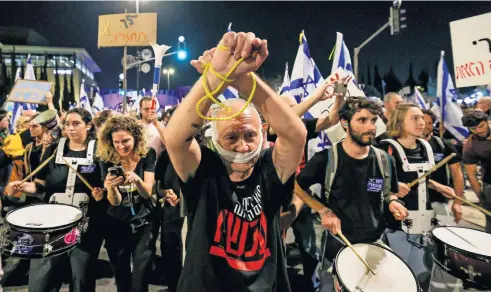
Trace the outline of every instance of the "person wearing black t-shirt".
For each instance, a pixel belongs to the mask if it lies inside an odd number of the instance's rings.
[[[152,190],[154,182],[156,156],[155,149],[146,147],[146,137],[143,125],[133,118],[128,116],[116,116],[109,119],[99,132],[98,149],[97,153],[101,160],[102,175],[105,180],[104,185],[108,193],[107,198],[110,204],[107,212],[108,216],[106,240],[106,246],[115,277],[118,292],[129,291],[148,291],[149,280],[148,275],[151,268],[151,261],[155,251],[156,232],[158,227]],[[131,259],[133,263],[133,271],[131,271]],[[119,168],[120,172],[112,172]]]
[[[164,264],[163,270],[165,279],[169,289],[172,292],[176,291],[179,278],[181,273],[182,265],[182,240],[181,231],[183,224],[185,214],[181,214],[181,206],[177,205],[180,199],[180,189],[178,176],[171,163],[168,152],[165,148],[159,156],[157,161],[155,173],[155,179],[157,187],[157,193],[166,200],[162,203],[161,222],[161,236],[160,240],[161,244],[160,248]]]
[[[214,89],[218,87],[228,71],[233,72],[224,80],[234,80],[231,84],[225,83],[214,95],[219,95],[229,84],[246,96],[251,94],[253,79],[257,81],[252,102],[278,135],[275,146],[262,152],[261,120],[257,111],[252,105],[246,105],[242,99],[230,99],[224,102],[225,108],[217,110],[212,116],[222,120],[212,121],[212,140],[217,152],[199,146],[193,138],[203,121],[196,111],[196,103],[201,102],[200,111],[206,113],[212,104],[209,99],[199,100],[206,94],[203,80],[198,81],[177,109],[168,124],[165,139],[170,158],[179,177],[182,194],[186,205],[188,225],[184,265],[177,291],[182,292],[238,292],[255,291],[260,292],[291,291],[288,279],[279,223],[279,211],[281,206],[291,199],[293,192],[293,175],[300,161],[305,143],[306,130],[301,121],[273,90],[253,74],[268,56],[267,41],[256,38],[253,33],[242,33],[228,32],[223,37],[218,48],[207,51],[197,60],[190,62],[201,74],[208,65],[206,87]],[[248,59],[231,70],[241,56]],[[240,112],[234,119],[227,119],[230,114]]]
[[[312,289],[317,288],[318,284],[316,277],[316,271],[320,258],[320,252],[316,244],[316,235],[314,225],[315,216],[309,207],[301,203],[301,200],[294,195],[291,204],[284,206],[284,211],[281,215],[281,222],[282,229],[286,229],[291,225],[295,238],[295,242],[298,246],[300,253],[305,280],[308,282],[313,282]],[[318,118],[301,118],[307,131],[306,145],[304,149],[304,154],[297,170],[297,174],[305,167],[308,155],[309,146],[308,145],[309,141],[319,136],[321,132],[335,125],[339,120],[338,115],[338,111],[344,99],[344,95],[338,94],[331,107],[328,114],[324,114]],[[313,93],[298,104],[293,96],[286,95],[280,96],[295,112],[300,117],[308,114],[308,110],[318,103],[334,97],[334,93],[327,92],[328,87],[332,87],[338,80],[333,76],[329,76],[326,82],[317,88]],[[273,128],[269,127],[267,140],[273,142],[277,139]],[[339,81],[347,83],[347,77]],[[292,224],[293,217],[295,219]]]
[[[403,220],[407,215],[407,211],[394,194],[398,192],[397,176],[393,175],[389,178],[384,178],[383,172],[379,167],[375,151],[381,151],[370,146],[375,138],[376,122],[381,111],[381,107],[374,102],[366,99],[352,97],[347,100],[339,112],[341,124],[346,131],[347,135],[345,140],[332,146],[337,148],[338,156],[337,167],[330,187],[328,198],[324,197],[324,202],[328,207],[320,212],[323,227],[335,235],[342,230],[345,235],[351,243],[372,243],[380,240],[386,226],[384,218],[383,205],[384,199],[389,205],[390,212],[396,220]],[[299,187],[295,191],[306,192],[313,184],[321,184],[324,194],[326,171],[328,163],[328,149],[315,154],[296,178]],[[324,258],[332,262],[337,253],[343,245],[333,239],[326,241]],[[384,194],[384,179],[390,179],[390,189],[388,193]],[[390,173],[395,174],[395,165],[389,160]]]
[[[40,259],[31,259],[29,278],[29,292],[48,292],[60,287],[62,279],[58,272],[65,259],[69,257],[72,273],[72,283],[73,291],[82,292],[88,292],[95,291],[95,275],[93,267],[98,257],[103,238],[104,215],[107,205],[102,195],[98,194],[91,196],[91,191],[80,179],[75,176],[73,185],[66,185],[71,172],[62,159],[76,159],[92,161],[92,164],[83,164],[78,166],[78,170],[93,187],[102,187],[101,173],[97,161],[87,158],[92,156],[93,149],[95,134],[91,120],[91,114],[83,108],[76,108],[68,111],[65,122],[68,139],[62,139],[58,145],[52,144],[46,150],[41,163],[55,153],[56,158],[51,160],[38,174],[34,182],[14,182],[10,184],[17,190],[31,194],[45,192],[45,203],[54,200],[59,202],[72,201],[67,197],[68,192],[85,194],[89,200],[86,215],[90,218],[86,232],[82,233],[81,243],[67,253]]]
[[[455,193],[452,188],[441,184],[427,177],[424,185],[418,184],[412,188],[408,188],[408,183],[418,178],[418,171],[406,171],[405,164],[428,164],[428,170],[431,166],[430,161],[433,160],[431,148],[427,142],[418,138],[423,135],[423,131],[425,126],[424,115],[419,107],[414,104],[399,104],[393,112],[388,127],[388,134],[395,139],[393,141],[384,140],[377,146],[384,150],[393,157],[396,163],[396,169],[399,182],[399,191],[397,195],[404,203],[408,210],[424,212],[432,209],[427,196],[429,187],[449,198]],[[431,252],[430,246],[426,244],[423,234],[407,234],[402,231],[401,222],[393,220],[389,215],[386,219],[388,223],[388,229],[387,236],[389,245],[402,259],[406,261],[417,277],[424,291],[429,288],[430,273],[432,262],[424,262],[429,258],[428,254]],[[426,206],[422,211],[418,206],[422,204]],[[399,153],[399,146],[403,153]],[[406,156],[406,158],[401,157],[402,154]],[[424,217],[429,221],[431,218]],[[424,190],[420,190],[423,186]]]
[[[462,197],[464,189],[464,179],[461,164],[462,158],[455,146],[448,142],[447,140],[434,136],[433,125],[436,120],[436,118],[432,111],[428,110],[421,110],[424,114],[425,126],[423,137],[430,145],[433,151],[435,163],[437,163],[444,158],[454,153],[457,155],[446,164],[446,165],[437,169],[432,175],[433,180],[444,185],[450,185],[450,182],[453,182],[453,187],[457,196]],[[437,215],[450,215],[447,205],[449,199],[432,189],[429,189],[429,197],[432,208],[436,211]],[[462,217],[462,202],[458,200],[453,200],[451,211],[455,218],[455,222],[458,223]]]

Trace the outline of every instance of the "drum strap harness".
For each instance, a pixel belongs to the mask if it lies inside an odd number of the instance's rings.
[[[94,157],[93,159],[95,144],[95,140],[89,141],[87,149],[87,154],[85,158],[63,157],[65,144],[67,140],[66,138],[61,138],[58,145],[55,163],[66,165],[64,159],[70,163],[75,170],[80,166],[89,166],[94,164]],[[76,205],[74,201],[74,197],[75,185],[77,177],[75,172],[69,167],[65,193],[70,198],[72,198],[72,205]]]
[[[431,169],[435,164],[433,152],[431,147],[429,143],[421,138],[416,139],[421,142],[425,149],[428,158],[428,162],[422,163],[409,163],[406,155],[402,147],[399,143],[392,139],[388,139],[382,140],[392,145],[397,152],[402,162],[402,168],[404,172],[417,172],[419,178],[427,171]],[[425,210],[427,201],[426,186],[426,180],[421,180],[418,185],[418,210]]]
[[[409,217],[401,224],[403,230],[407,235],[408,242],[419,248],[420,248],[428,244],[427,240],[429,235],[427,233],[435,223],[433,221],[435,217],[434,211],[426,209],[428,197],[427,194],[427,189],[426,178],[418,182],[418,211],[409,211]],[[397,152],[402,163],[402,170],[405,172],[416,172],[419,177],[423,176],[425,172],[431,169],[435,164],[433,151],[430,145],[426,140],[418,138],[417,140],[423,145],[428,161],[420,163],[409,163],[404,150],[400,144],[393,139],[387,139],[381,140],[390,144]],[[422,234],[422,244],[410,240],[409,235],[412,234]]]

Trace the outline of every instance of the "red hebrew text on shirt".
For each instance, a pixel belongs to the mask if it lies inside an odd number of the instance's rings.
[[[221,210],[218,217],[216,230],[213,244],[210,249],[210,254],[226,259],[227,263],[234,269],[242,271],[259,271],[264,265],[265,261],[270,255],[270,251],[267,245],[267,228],[266,217],[262,209],[260,186],[257,186],[252,196],[238,199],[233,212],[226,210]]]

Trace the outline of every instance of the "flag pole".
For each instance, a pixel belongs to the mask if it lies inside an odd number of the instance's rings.
[[[127,88],[127,47],[125,44],[124,48],[123,65],[123,72],[124,76],[123,83],[123,107],[122,111],[124,115],[127,111],[127,100],[126,96]],[[125,9],[125,14],[127,13],[127,9]]]
[[[123,85],[123,114],[125,114],[127,110],[127,100],[126,96],[127,86],[127,46],[124,46],[124,58],[123,70],[124,74]]]
[[[440,102],[440,109],[441,111],[440,116],[441,114],[439,129],[439,135],[440,139],[443,139],[444,123],[444,104],[445,104],[443,100],[446,99],[446,92],[443,92],[443,86],[441,89],[442,91],[441,95],[442,94]],[[441,57],[439,66],[442,66],[442,72],[443,70],[443,63],[444,51],[441,51]]]

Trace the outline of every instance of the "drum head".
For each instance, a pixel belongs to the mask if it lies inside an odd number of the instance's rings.
[[[31,229],[50,229],[70,225],[80,220],[83,216],[82,211],[74,206],[58,204],[38,204],[20,208],[8,213],[5,219],[8,224],[11,225],[22,228]]]
[[[399,292],[419,292],[419,285],[413,273],[410,269],[399,257],[389,250],[377,245],[369,244],[354,244],[353,246],[358,253],[365,259],[377,275],[370,273],[365,266],[349,247],[345,247],[337,255],[335,264],[337,276],[344,287],[349,291],[356,292],[356,291],[373,292],[392,292],[396,290]]]
[[[438,227],[433,229],[432,232],[433,236],[445,243],[452,246],[465,251],[486,256],[491,258],[491,234],[487,233],[481,231],[468,228],[451,226],[447,226],[445,227]]]

